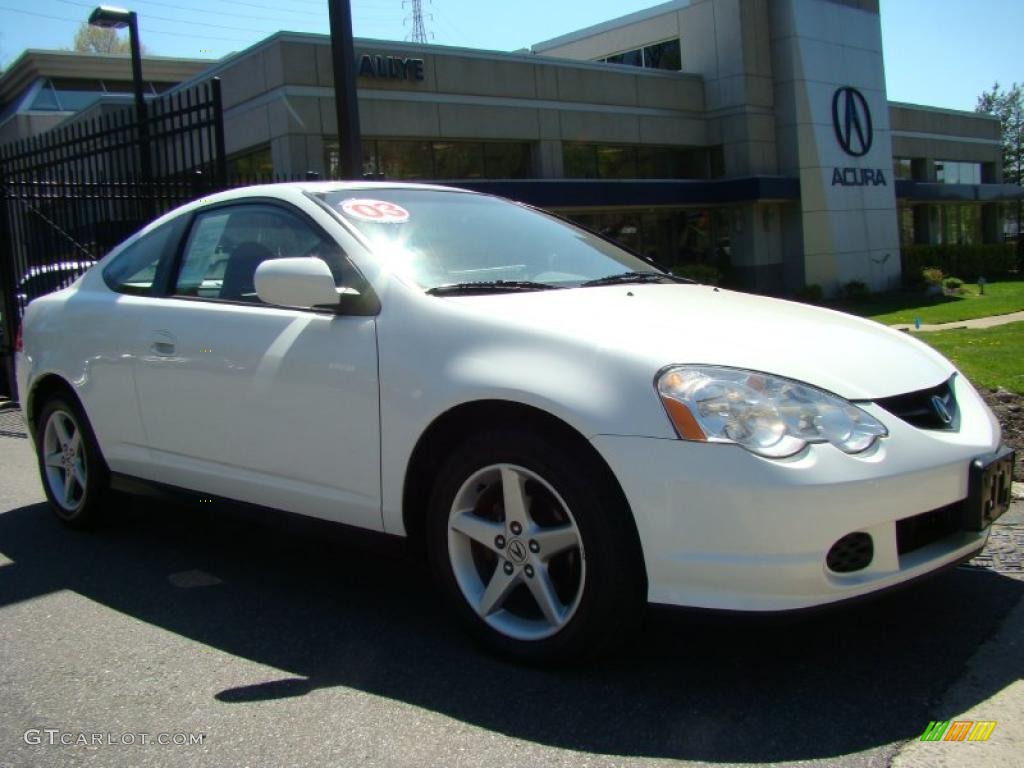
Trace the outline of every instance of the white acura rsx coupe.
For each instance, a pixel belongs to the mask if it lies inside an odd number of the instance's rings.
[[[236,189],[184,206],[162,217],[118,247],[70,287],[32,302],[24,318],[17,378],[47,497],[59,517],[71,527],[89,527],[103,513],[110,489],[146,483],[298,513],[409,539],[428,556],[441,590],[471,632],[493,650],[524,660],[550,660],[593,653],[634,628],[646,603],[751,611],[778,611],[826,604],[885,589],[963,560],[983,548],[991,522],[1007,507],[1013,454],[1000,447],[1000,427],[970,383],[944,357],[905,334],[837,312],[690,283],[550,214],[489,196],[439,187],[392,184],[306,183]]]

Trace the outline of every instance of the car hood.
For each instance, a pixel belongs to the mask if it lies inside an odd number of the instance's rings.
[[[729,366],[776,374],[811,384],[849,399],[870,400],[932,387],[946,380],[956,370],[944,357],[910,336],[865,319],[812,306],[700,285],[637,284],[443,299],[480,316],[481,321],[519,326],[536,334],[560,336],[576,346],[583,345],[600,354],[623,354],[642,361],[654,372],[670,364],[699,364]]]

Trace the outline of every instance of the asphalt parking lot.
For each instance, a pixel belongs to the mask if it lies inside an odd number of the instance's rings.
[[[362,548],[323,526],[301,527],[204,506],[135,499],[114,510],[110,526],[94,534],[63,530],[45,506],[28,441],[9,414],[0,427],[0,766],[608,766],[704,763],[891,765],[930,723],[991,702],[1021,678],[1021,648],[1006,639],[1009,620],[1018,624],[1024,590],[1015,528],[1003,526],[987,559],[871,602],[798,618],[746,619],[689,613],[653,614],[632,646],[599,664],[561,671],[521,668],[495,660],[476,649],[442,611],[423,568],[393,552]],[[977,715],[1000,720],[989,744],[926,744],[946,751],[942,756],[924,754],[921,764],[949,762],[953,749],[971,749],[977,765],[992,765],[1015,712]]]

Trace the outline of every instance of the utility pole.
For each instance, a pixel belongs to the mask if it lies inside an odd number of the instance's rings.
[[[355,57],[350,0],[328,0],[331,37],[340,167],[341,176],[345,179],[362,179],[362,153],[355,66]]]

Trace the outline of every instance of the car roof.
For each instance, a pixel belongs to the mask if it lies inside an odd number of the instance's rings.
[[[387,181],[354,180],[356,181],[308,181],[286,182],[256,185],[225,190],[212,197],[222,197],[231,198],[232,194],[249,193],[256,191],[270,192],[275,191],[296,191],[322,194],[339,191],[355,191],[400,189],[463,192],[471,191],[454,187],[434,184]]]

